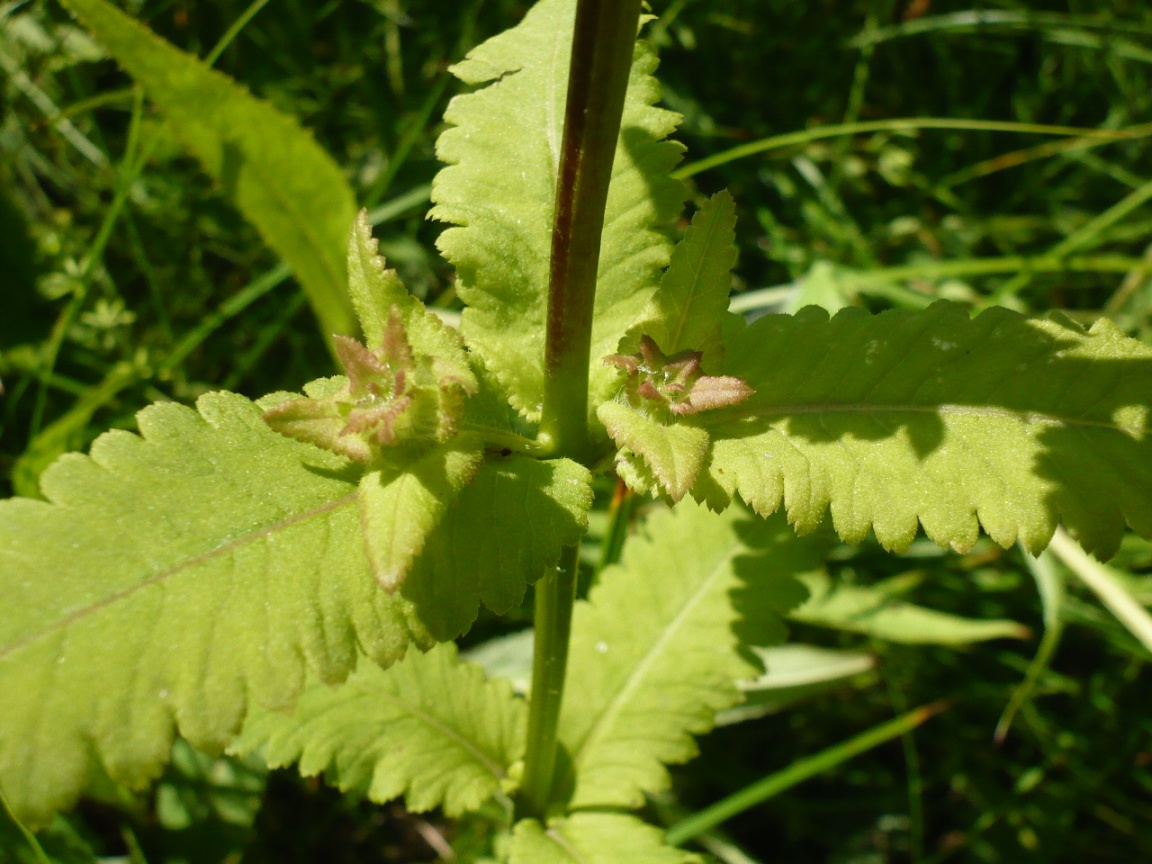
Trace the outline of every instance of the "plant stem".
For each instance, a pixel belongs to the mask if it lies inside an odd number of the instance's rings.
[[[579,561],[579,547],[571,546],[564,549],[559,567],[555,571],[541,578],[535,586],[535,628],[533,665],[525,772],[517,816],[545,817],[551,800],[557,753],[556,738],[566,672],[568,649]]]
[[[576,12],[553,224],[545,353],[545,386],[539,440],[550,455],[563,456],[587,464],[593,457],[588,430],[588,390],[592,319],[604,212],[619,133],[641,5],[640,0],[579,0]],[[535,644],[524,780],[517,806],[517,816],[546,817],[552,800],[557,750],[557,731],[562,701],[578,563],[578,547],[565,548],[557,572],[546,574],[536,585]]]
[[[597,270],[605,209],[641,5],[640,0],[579,0],[576,15],[553,223],[545,355],[545,388],[539,437],[553,453],[586,462],[591,458],[587,419],[590,344]]]
[[[1088,555],[1063,528],[1057,528],[1049,547],[1096,596],[1117,619],[1148,651],[1152,652],[1152,617],[1140,602],[1133,596],[1115,571]]]
[[[609,529],[601,544],[601,556],[594,573],[593,585],[605,568],[618,562],[623,548],[636,503],[636,495],[621,480],[617,480],[617,486],[609,510]]]

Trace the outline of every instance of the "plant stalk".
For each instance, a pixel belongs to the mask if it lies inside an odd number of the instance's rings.
[[[640,14],[641,0],[579,0],[575,19],[562,144],[558,170],[549,277],[544,392],[539,440],[548,453],[588,464],[594,460],[588,426],[588,392],[591,337],[596,280],[605,209]],[[557,732],[562,702],[579,559],[577,546],[564,549],[557,572],[546,574],[536,585],[534,660],[523,785],[517,803],[517,816],[545,818],[552,803],[557,755]]]
[[[545,388],[539,438],[556,454],[587,463],[592,457],[587,421],[590,349],[596,279],[605,209],[640,12],[641,0],[579,0],[576,14],[552,233],[545,356]]]
[[[517,817],[545,817],[552,799],[557,753],[557,732],[566,674],[569,641],[579,562],[579,546],[564,548],[560,564],[556,571],[541,578],[535,585],[535,634],[527,745],[524,780],[517,806]]]
[[[616,489],[609,510],[609,529],[601,544],[601,554],[593,575],[593,584],[595,584],[603,570],[619,561],[633,515],[636,508],[636,494],[629,489],[623,481],[618,479]]]
[[[1078,543],[1062,528],[1057,528],[1050,543],[1050,549],[1098,598],[1117,619],[1148,651],[1152,653],[1152,617],[1144,607],[1131,593],[1112,569],[1085,553]]]

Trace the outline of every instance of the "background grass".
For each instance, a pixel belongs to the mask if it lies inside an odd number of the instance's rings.
[[[808,134],[693,175],[696,199],[727,186],[737,198],[742,251],[735,280],[749,307],[787,308],[803,303],[919,306],[936,297],[1036,311],[1057,308],[1083,321],[1108,313],[1129,333],[1148,339],[1152,304],[1152,137],[1152,7],[1136,0],[966,3],[941,0],[726,0],[661,0],[649,33],[662,52],[666,103],[683,114],[689,163],[762,139],[834,124],[934,118],[973,121],[973,129],[892,128],[826,138]],[[50,2],[0,3],[0,361],[0,477],[7,493],[35,494],[38,471],[65,449],[82,448],[108,427],[131,427],[135,411],[155,399],[190,400],[219,386],[256,396],[331,372],[329,357],[304,298],[251,229],[183,152],[123,74]],[[992,742],[997,723],[1036,651],[1036,643],[999,642],[962,650],[885,644],[859,636],[797,626],[797,639],[867,649],[879,658],[879,674],[870,686],[834,692],[767,718],[722,729],[702,742],[703,757],[677,773],[675,797],[654,803],[654,815],[671,820],[909,708],[947,698],[953,707],[920,729],[749,811],[724,826],[732,846],[712,845],[727,860],[865,862],[1096,862],[1152,860],[1152,727],[1148,652],[1092,600],[1070,585],[1063,641],[1002,744]],[[510,0],[270,0],[233,39],[216,65],[303,121],[346,169],[363,205],[382,209],[381,246],[411,290],[433,303],[453,306],[452,276],[432,246],[439,227],[423,221],[441,112],[455,87],[445,69],[470,46],[517,21],[527,4]],[[265,781],[258,767],[220,784],[214,764],[189,754],[155,791],[137,798],[110,787],[44,840],[63,857],[80,836],[99,853],[162,861],[415,861],[450,853],[466,861],[489,841],[480,819],[453,825],[341,798],[316,784],[277,773],[262,808],[254,795]],[[1028,562],[1016,551],[896,558],[867,547],[837,565],[840,579],[863,584],[915,569],[910,598],[975,618],[1013,617],[1041,633],[1041,609]],[[128,8],[176,45],[204,55],[251,6],[231,0],[142,0]],[[1152,546],[1130,538],[1116,563],[1145,604],[1152,603]],[[991,131],[976,120],[1079,127],[1084,134]],[[187,818],[199,806],[213,830],[196,830]],[[482,620],[474,639],[508,625]]]

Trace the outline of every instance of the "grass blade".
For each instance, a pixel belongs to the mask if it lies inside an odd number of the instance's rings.
[[[714,828],[725,821],[812,777],[831,769],[858,755],[911,731],[946,708],[946,703],[939,702],[918,708],[804,759],[799,760],[783,770],[771,774],[672,826],[666,834],[666,842],[671,845],[680,845]]]

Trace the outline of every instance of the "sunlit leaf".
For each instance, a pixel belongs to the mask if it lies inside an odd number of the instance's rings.
[[[519,456],[489,458],[471,483],[465,487],[433,533],[401,592],[421,610],[422,621],[436,639],[445,640],[461,635],[473,622],[479,602],[498,613],[504,613],[521,603],[526,588],[556,565],[565,546],[577,544],[587,528],[587,512],[592,503],[591,474],[586,468],[569,460],[540,461]]]
[[[565,698],[581,710],[562,713],[560,737],[572,761],[560,785],[573,807],[640,806],[644,793],[663,789],[669,780],[664,765],[688,760],[696,753],[692,737],[711,729],[716,713],[742,700],[735,682],[762,671],[741,645],[765,645],[780,641],[784,635],[781,614],[805,598],[804,591],[793,575],[818,565],[825,541],[798,540],[780,518],[767,523],[736,508],[717,515],[686,500],[673,511],[659,511],[646,522],[643,533],[628,544],[621,564],[605,570],[586,602],[579,603],[574,618],[570,667]]]
[[[439,139],[436,152],[448,165],[435,179],[431,217],[455,225],[442,234],[438,246],[458,270],[457,290],[468,306],[463,315],[463,331],[468,342],[499,381],[513,403],[526,417],[538,418],[543,395],[544,332],[552,222],[575,5],[574,0],[544,0],[532,7],[520,24],[473,49],[452,71],[466,84],[487,86],[452,99],[444,118],[451,126]],[[616,375],[600,359],[615,351],[622,336],[640,320],[659,282],[659,270],[668,263],[671,245],[663,233],[680,210],[685,193],[682,185],[666,176],[683,152],[680,145],[662,140],[675,128],[678,116],[654,106],[660,89],[652,76],[656,56],[642,41],[636,49],[607,204],[598,275],[590,363],[594,406],[614,389]]]
[[[652,301],[650,319],[638,328],[654,340],[666,354],[688,350],[703,352],[705,370],[712,372],[722,352],[721,325],[727,314],[731,281],[730,271],[736,260],[735,231],[735,206],[730,194],[722,191],[706,201],[694,217],[683,238],[674,249],[669,266]]]
[[[516,825],[511,839],[509,864],[700,864],[701,860],[697,855],[665,845],[660,831],[629,815],[605,813],[578,813],[566,818],[552,821],[546,827],[534,820],[523,820]]]
[[[1086,548],[1106,557],[1114,552],[1126,523],[1145,536],[1152,536],[1152,348],[1124,336],[1105,319],[1086,332],[1066,320],[1033,320],[996,307],[971,320],[966,307],[940,302],[921,312],[893,311],[875,315],[847,308],[833,318],[812,306],[793,316],[769,315],[748,326],[730,328],[725,371],[746,381],[756,392],[743,405],[699,415],[713,439],[710,464],[702,470],[696,493],[715,501],[717,488],[740,496],[765,515],[784,505],[789,519],[801,533],[816,528],[829,510],[837,533],[850,543],[862,540],[870,529],[887,549],[903,550],[921,528],[935,542],[963,551],[972,547],[981,528],[1004,547],[1019,541],[1034,552],[1044,547],[1061,521]]]
[[[302,688],[306,669],[327,682],[340,681],[363,650],[384,666],[401,657],[410,639],[430,642],[410,603],[379,589],[366,560],[357,498],[357,477],[343,458],[277,434],[263,422],[259,407],[237,395],[214,393],[198,400],[199,413],[174,404],[154,405],[139,414],[140,436],[117,430],[96,440],[90,456],[67,455],[41,477],[47,502],[19,499],[0,502],[0,782],[17,814],[37,824],[75,799],[99,764],[116,780],[138,787],[155,776],[168,757],[177,728],[194,746],[216,750],[228,742],[252,702],[274,707],[290,706]]]
[[[403,795],[408,809],[422,812],[441,805],[450,817],[475,809],[501,790],[508,791],[508,769],[523,755],[527,710],[505,680],[488,681],[478,665],[458,661],[454,645],[444,644],[425,654],[412,653],[386,671],[365,660],[340,687],[311,684],[292,714],[262,711],[251,716],[233,750],[243,753],[259,750],[271,768],[297,763],[304,776],[322,775],[343,791],[355,790],[380,803]]]

